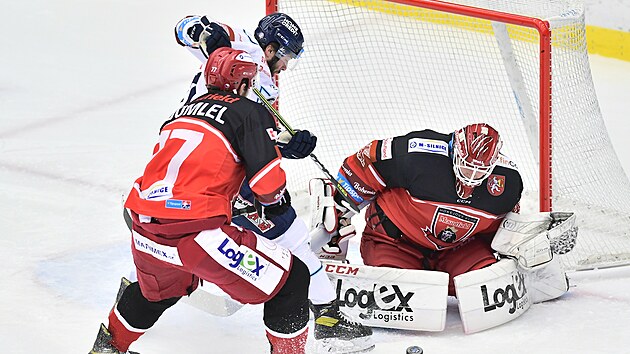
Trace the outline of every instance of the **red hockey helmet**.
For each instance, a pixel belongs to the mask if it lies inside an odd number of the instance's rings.
[[[483,123],[478,123],[466,126],[454,132],[453,143],[453,168],[456,178],[456,188],[459,196],[463,198],[469,198],[475,186],[479,186],[491,173],[498,159],[499,153],[502,146],[502,141],[499,134],[494,128],[487,124]]]
[[[243,80],[247,80],[248,87],[250,87],[254,78],[257,73],[257,65],[252,58],[247,52],[241,50],[237,50],[230,47],[222,47],[213,51],[209,57],[204,70],[204,77],[207,85],[216,87],[224,91],[232,91],[238,89]]]

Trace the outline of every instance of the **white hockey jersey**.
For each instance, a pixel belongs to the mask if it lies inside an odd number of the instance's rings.
[[[252,86],[257,88],[267,99],[270,103],[274,103],[278,96],[279,90],[275,84],[270,70],[264,56],[264,52],[252,34],[248,33],[245,29],[233,27],[214,21],[212,21],[221,25],[226,31],[230,38],[232,48],[245,51],[251,56],[258,65],[258,74],[254,81]],[[186,48],[197,58],[203,63],[198,72],[194,77],[187,96],[182,99],[183,103],[187,103],[200,96],[207,93],[206,84],[203,74],[203,70],[207,60],[199,48],[187,46]],[[260,104],[260,100],[251,89],[247,98]]]

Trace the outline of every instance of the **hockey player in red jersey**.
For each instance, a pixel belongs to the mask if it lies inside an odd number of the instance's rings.
[[[314,333],[317,351],[343,353],[351,353],[372,348],[371,329],[358,323],[340,311],[335,290],[326,274],[320,261],[309,246],[309,229],[291,206],[285,212],[265,218],[261,217],[254,206],[257,200],[246,182],[242,187],[234,207],[233,223],[256,233],[290,250],[308,266],[311,279],[309,298],[314,316]],[[303,50],[304,37],[298,24],[289,16],[283,13],[275,13],[263,17],[259,22],[253,34],[246,30],[211,21],[205,16],[188,16],[179,21],[175,28],[176,42],[185,47],[203,63],[206,57],[217,48],[227,46],[247,51],[258,64],[259,72],[255,85],[269,102],[273,103],[278,96],[279,90],[274,83],[273,76],[281,72],[298,60]],[[292,136],[285,130],[278,133],[279,138],[277,142],[283,158],[300,159],[309,155],[315,149],[317,138],[307,130],[299,130]],[[194,78],[187,96],[183,101],[189,101],[205,93],[205,84],[202,76],[198,73]],[[259,98],[253,94],[247,97],[259,103]]]
[[[282,212],[290,205],[285,196],[285,174],[280,165],[281,156],[275,143],[275,120],[262,106],[244,98],[258,69],[248,53],[230,48],[222,48],[212,52],[204,72],[209,92],[180,108],[162,127],[154,152],[141,177],[136,180],[125,205],[133,213],[132,250],[138,281],[127,286],[109,315],[109,325],[101,327],[91,353],[126,353],[131,344],[152,327],[164,311],[195,290],[200,279],[214,283],[236,300],[252,304],[264,303],[264,322],[272,353],[304,353],[307,334],[309,273],[307,267],[286,248],[273,244],[250,231],[230,225],[232,217],[232,201],[246,177],[255,197],[266,205],[265,212],[271,215]]]
[[[360,251],[366,265],[411,269],[440,270],[450,274],[449,294],[454,295],[452,278],[460,274],[485,267],[496,262],[490,243],[502,219],[508,212],[518,209],[523,186],[521,177],[514,163],[500,153],[502,142],[498,132],[487,124],[482,123],[468,125],[447,135],[430,130],[416,131],[403,136],[373,141],[355,154],[346,158],[339,171],[338,180],[357,204],[362,207],[366,206],[366,226],[362,234]],[[333,244],[324,245],[323,256],[332,249],[338,251],[339,236],[336,232]],[[348,222],[342,218],[340,233],[354,235],[343,229]]]

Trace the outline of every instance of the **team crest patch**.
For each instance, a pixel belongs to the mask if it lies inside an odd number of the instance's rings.
[[[431,227],[431,230],[425,229],[425,237],[430,235],[443,242],[448,243],[461,242],[470,236],[479,222],[478,218],[467,215],[455,210],[439,207],[435,212]]]
[[[489,193],[493,196],[498,196],[502,194],[504,192],[505,188],[505,176],[504,176],[492,174],[488,177],[487,182],[487,189]]]

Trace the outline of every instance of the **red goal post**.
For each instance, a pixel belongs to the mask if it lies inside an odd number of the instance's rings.
[[[525,183],[524,207],[528,210],[558,210],[577,211],[581,229],[575,255],[563,257],[563,262],[568,269],[581,269],[630,263],[630,230],[611,230],[609,225],[630,220],[630,209],[625,201],[630,197],[630,184],[616,157],[604,126],[591,79],[586,46],[583,7],[580,0],[460,0],[452,2],[425,0],[269,0],[266,12],[285,12],[297,21],[305,35],[305,51],[296,69],[280,74],[280,110],[295,128],[309,129],[320,137],[315,154],[333,172],[344,158],[372,140],[428,128],[446,132],[475,121],[487,121],[504,135],[504,151],[517,162]],[[289,185],[294,191],[305,189],[309,178],[320,174],[304,162],[283,162],[289,172]]]

